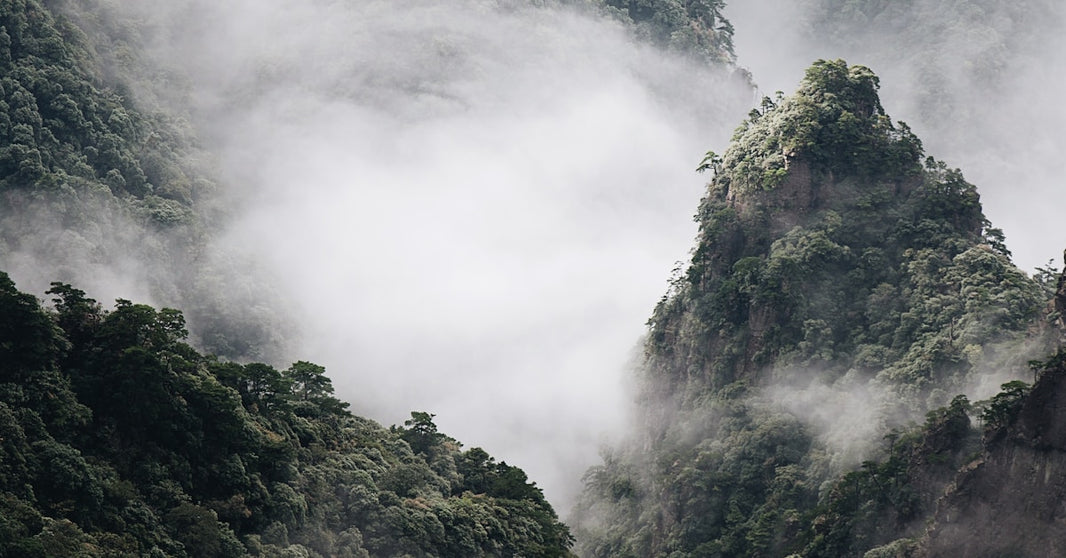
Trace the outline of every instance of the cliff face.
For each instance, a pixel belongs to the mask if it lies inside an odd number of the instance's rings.
[[[1041,366],[1039,378],[1030,391],[1013,409],[1014,417],[1009,423],[986,433],[985,447],[980,457],[963,469],[940,502],[934,521],[922,541],[919,557],[988,557],[1013,556],[1037,557],[1066,555],[1066,350],[1061,350]],[[1058,292],[1052,304],[1059,313],[1066,307],[1066,271],[1060,279]]]

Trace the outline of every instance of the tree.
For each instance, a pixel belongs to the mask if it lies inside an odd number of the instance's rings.
[[[984,409],[979,416],[984,423],[986,431],[991,431],[1010,424],[1019,412],[1030,387],[1026,382],[1015,380],[1001,385],[1001,392],[984,403]]]
[[[696,169],[696,173],[702,173],[711,169],[716,176],[720,173],[722,166],[722,159],[718,154],[713,151],[708,151]]]
[[[1050,299],[1055,295],[1060,274],[1054,263],[1054,259],[1049,259],[1045,266],[1036,268],[1032,278],[1039,283],[1044,291],[1047,298]]]
[[[82,346],[87,343],[102,319],[102,310],[100,305],[96,300],[87,297],[85,292],[66,283],[52,282],[51,287],[46,293],[52,295],[53,306],[56,316],[58,325],[63,329],[68,339],[77,347]]]
[[[40,307],[36,298],[31,295],[19,292],[12,281],[6,273],[0,272],[0,381],[22,382],[29,373],[53,368],[62,354],[69,346],[59,329],[52,320]]]
[[[1003,256],[1010,260],[1012,254],[1006,245],[1006,240],[1005,235],[1002,229],[990,226],[992,225],[986,218],[983,222],[983,228],[982,233],[985,241],[994,252]]]
[[[415,453],[425,454],[431,448],[439,444],[446,436],[437,432],[437,427],[433,421],[434,414],[420,411],[411,411],[411,419],[405,420],[403,428],[399,429],[401,437],[407,442]]]
[[[262,412],[276,411],[284,406],[292,397],[292,381],[273,367],[263,363],[250,363],[244,367],[240,375],[236,380],[236,388],[241,395],[246,406],[257,409]]]
[[[309,401],[333,394],[334,390],[328,377],[325,376],[325,368],[321,366],[305,361],[298,361],[285,371],[284,375],[291,383],[292,392],[298,400]]]
[[[333,397],[334,389],[330,380],[325,374],[325,368],[307,361],[298,361],[283,373],[283,377],[290,383],[292,393],[297,401],[312,403],[318,406],[319,410],[333,414],[344,414],[349,404]]]

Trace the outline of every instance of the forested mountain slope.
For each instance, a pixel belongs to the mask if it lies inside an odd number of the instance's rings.
[[[905,541],[896,544],[898,548],[912,547],[916,557],[935,556],[1054,556],[1066,553],[1066,533],[1062,503],[1066,495],[1066,438],[1063,431],[1066,390],[1066,352],[1060,351],[1039,365],[1039,377],[1030,390],[1020,385],[1007,392],[1011,397],[1001,399],[997,421],[985,424],[983,450],[959,472],[938,504],[928,530],[917,542]]]
[[[793,95],[765,98],[738,130],[724,154],[709,153],[699,168],[713,176],[696,218],[701,226],[691,260],[652,315],[639,379],[638,430],[587,474],[585,494],[573,515],[578,554],[589,556],[868,556],[1034,555],[1062,550],[1063,440],[1058,412],[1064,391],[1061,341],[1066,287],[1050,267],[1031,279],[1012,264],[1002,233],[985,219],[976,189],[958,171],[929,157],[907,125],[892,122],[880,104],[878,78],[866,67],[819,60]],[[0,556],[568,556],[574,538],[523,471],[440,433],[427,412],[389,429],[350,414],[319,366],[301,360],[286,368],[242,361],[283,355],[285,320],[255,271],[231,254],[207,254],[206,243],[226,217],[211,162],[181,106],[188,84],[141,55],[155,29],[113,3],[96,0],[11,0],[0,4],[0,266],[42,285],[54,278],[49,307],[0,274]],[[1021,29],[1059,13],[1045,0],[1004,7],[982,0],[949,4],[809,1],[812,29],[845,46],[867,41],[867,24],[875,24],[883,41],[907,36],[904,52],[920,79],[919,106],[933,126],[980,128],[970,111],[938,90],[949,79],[979,85],[1002,73],[1010,52],[1032,49]],[[501,11],[563,7],[614,19],[646,43],[730,69],[735,62],[732,33],[720,0],[502,0],[477,7]],[[467,85],[452,64],[459,44],[422,36],[416,65],[374,64],[326,84],[367,103],[442,97]],[[148,285],[136,295],[180,303],[189,315],[121,300],[109,311],[70,284],[78,276],[107,286]],[[225,93],[220,110],[252,99],[270,105],[265,85],[287,70],[268,60]],[[957,57],[937,41],[971,34],[988,39]]]
[[[15,558],[66,556],[186,556],[190,557],[287,556],[567,556],[571,534],[521,469],[496,461],[479,447],[463,451],[459,442],[438,432],[429,413],[416,412],[404,427],[383,428],[372,421],[351,415],[336,397],[322,367],[301,360],[283,371],[258,362],[242,365],[202,355],[185,343],[185,322],[179,311],[120,301],[108,312],[78,289],[57,282],[50,291],[55,307],[43,308],[34,296],[19,292],[7,276],[0,276],[0,556]]]
[[[149,114],[134,107],[127,84],[113,78],[112,69],[94,52],[93,45],[82,29],[61,11],[57,15],[35,0],[17,0],[5,3],[0,13],[0,70],[3,76],[0,139],[5,146],[0,161],[0,177],[4,190],[40,195],[54,193],[67,196],[66,203],[79,203],[81,197],[105,191],[120,199],[136,199],[155,222],[175,224],[187,219],[188,208],[198,193],[197,186],[181,166],[186,138],[163,114]]]
[[[285,330],[278,315],[263,309],[279,306],[270,293],[243,273],[252,266],[233,253],[216,259],[205,253],[205,237],[215,232],[221,217],[210,157],[202,150],[185,114],[155,97],[163,91],[180,96],[180,78],[147,67],[139,51],[143,46],[140,28],[112,5],[90,0],[18,0],[0,5],[0,207],[0,260],[5,270],[26,280],[41,293],[53,279],[85,281],[94,289],[185,304],[196,326],[198,344],[231,357],[276,357],[283,342],[278,333]]]
[[[1052,344],[1043,327],[1053,276],[1034,281],[1012,265],[1001,234],[983,216],[977,192],[958,172],[923,154],[921,143],[903,123],[893,123],[879,104],[878,79],[869,69],[836,61],[817,61],[793,96],[765,100],[738,129],[724,155],[709,153],[701,168],[714,174],[697,216],[701,228],[690,264],[652,315],[640,380],[639,414],[644,425],[628,444],[605,455],[605,464],[587,473],[585,499],[573,515],[583,556],[855,556],[899,538],[916,536],[953,474],[981,444],[969,416],[977,414],[963,393],[991,396],[988,385],[1029,374],[1026,361],[1045,354]],[[987,422],[997,400],[980,404]],[[922,426],[905,425],[929,412]]]

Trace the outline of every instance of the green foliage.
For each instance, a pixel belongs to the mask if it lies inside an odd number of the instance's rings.
[[[721,162],[699,211],[700,237],[684,281],[675,287],[676,295],[660,304],[652,318],[651,345],[663,355],[684,353],[689,363],[668,359],[662,373],[699,368],[686,401],[733,382],[738,372],[747,374],[770,363],[828,367],[841,373],[853,368],[876,373],[914,395],[928,389],[932,383],[967,374],[964,349],[998,342],[1006,333],[1023,330],[1044,304],[1039,287],[1013,266],[981,211],[977,190],[958,171],[930,158],[922,162],[920,142],[901,124],[898,130],[890,124],[877,99],[877,78],[865,68],[820,60],[809,70],[796,96],[765,101],[765,112],[741,126]],[[768,171],[786,171],[787,181],[764,182]],[[690,339],[677,339],[683,330]]]
[[[980,419],[984,424],[986,431],[994,431],[1009,425],[1014,421],[1031,386],[1022,381],[1015,380],[1002,385],[999,393],[986,402],[981,402],[981,408]]]
[[[236,300],[264,296],[264,289],[248,289],[235,285],[259,282],[243,263],[205,258],[204,241],[221,215],[213,197],[212,158],[203,153],[190,124],[194,120],[177,100],[185,94],[181,79],[157,67],[149,67],[152,36],[126,5],[102,0],[16,0],[0,3],[0,192],[0,257],[7,263],[18,257],[29,268],[60,262],[76,274],[92,274],[99,266],[114,270],[117,262],[138,261],[152,295],[184,305],[192,322],[198,323],[197,341],[211,351],[233,358],[271,358],[284,322],[259,300]]]
[[[893,432],[886,438],[885,458],[880,461],[866,461],[858,471],[848,473],[834,483],[825,498],[812,512],[804,538],[808,543],[802,553],[806,556],[856,556],[873,547],[883,545],[902,537],[920,535],[920,519],[931,513],[940,494],[938,488],[948,481],[978,446],[978,438],[970,423],[971,406],[966,397],[961,395],[953,399],[951,405],[928,412],[925,424],[903,433]]]
[[[54,283],[49,293],[55,297],[52,310],[43,309],[34,297],[18,292],[6,274],[0,276],[0,348],[6,352],[0,376],[0,556],[330,556],[567,556],[573,540],[539,490],[520,469],[494,460],[478,447],[462,453],[458,442],[438,432],[429,413],[415,412],[403,428],[386,429],[348,413],[321,366],[301,360],[282,372],[262,363],[237,364],[202,355],[186,344],[185,320],[180,312],[119,300],[110,312],[69,284]]]
[[[1046,299],[1051,300],[1055,295],[1057,290],[1060,272],[1056,267],[1054,263],[1054,259],[1049,259],[1047,263],[1041,267],[1037,267],[1034,271],[1033,278],[1042,288],[1045,295]]]
[[[184,144],[163,117],[147,116],[132,105],[132,100],[110,88],[84,33],[70,19],[68,13],[78,8],[63,2],[47,7],[37,0],[15,0],[0,7],[0,68],[5,76],[0,82],[0,110],[4,115],[0,129],[0,187],[4,189],[27,189],[49,193],[62,184],[85,190],[99,183],[119,199],[130,196],[143,199],[154,208],[147,212],[159,225],[189,222],[188,205],[194,196],[182,161]]]
[[[696,172],[701,173],[711,169],[716,176],[721,171],[722,165],[722,160],[720,156],[713,151],[708,151],[699,165],[696,169]]]
[[[405,420],[403,429],[397,429],[401,438],[407,441],[412,450],[416,453],[425,454],[444,441],[446,437],[438,432],[436,426],[432,420],[435,415],[430,413],[417,411],[411,413],[411,419]]]
[[[735,57],[732,40],[733,26],[723,15],[725,0],[593,0],[591,4],[600,8],[631,26],[638,37],[656,45],[699,57],[704,60],[720,64],[732,63]]]
[[[66,343],[59,328],[39,306],[36,299],[31,295],[18,292],[13,282],[6,274],[0,273],[0,314],[6,318],[0,325],[0,338],[4,339],[4,343],[0,344],[0,362],[4,362],[0,374],[0,381],[18,383],[23,382],[29,373],[52,368],[57,360],[66,348]]]

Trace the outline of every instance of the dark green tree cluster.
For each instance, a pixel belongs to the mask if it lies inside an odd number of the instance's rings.
[[[174,224],[190,220],[189,208],[197,193],[195,184],[182,166],[182,156],[189,146],[177,127],[161,115],[148,115],[135,107],[128,91],[108,77],[83,30],[66,15],[66,1],[47,7],[38,0],[13,0],[0,7],[0,119],[0,185],[2,189],[56,195],[68,190],[68,196],[85,195],[102,190],[120,199],[127,199],[160,224]]]
[[[722,15],[726,4],[723,0],[595,0],[594,4],[602,7],[632,27],[638,37],[658,46],[698,57],[715,64],[732,64],[735,59],[732,36],[734,32],[733,25]]]
[[[984,218],[976,190],[958,171],[923,155],[920,141],[901,123],[893,124],[879,104],[877,77],[867,68],[838,61],[816,61],[794,96],[766,100],[738,130],[724,156],[709,153],[700,168],[715,172],[697,216],[701,228],[691,263],[654,311],[647,340],[639,410],[647,426],[588,476],[585,497],[574,516],[582,554],[593,556],[849,556],[899,538],[931,511],[932,499],[973,446],[969,404],[958,398],[914,433],[899,435],[881,450],[883,458],[841,478],[832,451],[802,419],[763,400],[759,394],[767,384],[801,386],[813,379],[848,386],[872,385],[888,392],[899,414],[920,413],[943,406],[982,370],[1004,368],[1025,375],[1025,342],[1045,351],[1044,341],[1026,340],[1047,304],[1047,290],[1013,266],[999,234]]]
[[[865,461],[859,470],[848,473],[834,483],[807,522],[803,539],[806,544],[802,554],[806,556],[862,556],[868,550],[900,540],[901,534],[916,536],[924,526],[924,521],[935,509],[936,500],[943,492],[943,488],[956,474],[959,468],[972,459],[981,450],[980,435],[971,425],[972,406],[965,396],[959,395],[948,406],[929,412],[924,424],[904,432],[893,431],[886,438],[885,457],[879,461]]]
[[[55,306],[44,309],[34,296],[19,292],[8,277],[0,273],[0,557],[90,556],[265,557],[304,556],[568,556],[571,537],[541,493],[520,469],[496,461],[478,447],[463,452],[458,442],[436,431],[431,414],[416,412],[405,426],[386,429],[349,413],[320,366],[301,360],[283,371],[262,363],[240,364],[202,355],[188,345],[182,313],[119,300],[110,312],[72,286],[56,283],[50,291]]]
[[[904,177],[915,172],[915,162],[922,151],[922,145],[905,124],[899,123],[897,128],[883,110],[878,97],[879,79],[865,66],[848,66],[841,61],[821,60],[808,69],[798,92],[789,98],[766,99],[734,133],[733,142],[723,157],[722,165],[731,170],[718,180],[722,185],[739,193],[759,189],[773,189],[786,177],[789,160],[799,157],[816,172],[863,178],[878,176]]]

